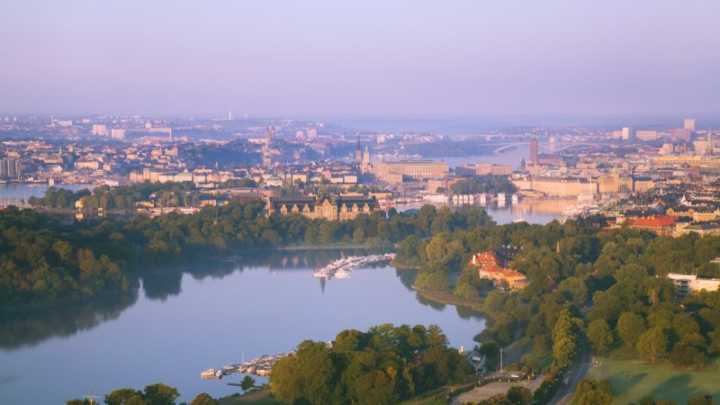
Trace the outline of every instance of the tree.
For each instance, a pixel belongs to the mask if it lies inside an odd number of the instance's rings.
[[[591,344],[594,351],[598,354],[606,354],[612,346],[614,339],[612,331],[607,323],[604,319],[596,319],[589,324],[587,332],[587,337]]]
[[[190,404],[191,405],[217,405],[219,402],[206,393],[200,393],[194,398]]]
[[[639,315],[632,312],[623,312],[618,320],[617,329],[619,335],[625,345],[631,348],[636,346],[639,338],[645,331],[645,326],[644,319]]]
[[[180,395],[176,388],[160,383],[145,386],[144,393],[144,397],[148,405],[174,405],[176,400],[178,399]]]
[[[657,327],[654,327],[642,334],[638,340],[637,347],[638,352],[647,360],[651,363],[655,363],[660,358],[664,357],[667,353],[669,341],[665,330]]]
[[[530,405],[532,402],[532,392],[527,388],[519,386],[512,386],[508,391],[506,395],[507,399],[511,404],[516,405]]]
[[[576,390],[574,403],[580,405],[609,405],[613,400],[611,388],[609,382],[606,380],[600,381],[588,379],[583,379],[578,385]]]
[[[142,392],[129,388],[123,388],[114,390],[105,396],[105,403],[109,405],[127,405],[130,400],[134,398],[142,399]]]
[[[251,377],[249,375],[245,375],[241,382],[241,388],[245,391],[249,390],[255,386],[255,380]]]

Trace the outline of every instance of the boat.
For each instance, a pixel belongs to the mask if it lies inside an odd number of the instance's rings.
[[[338,279],[345,279],[350,278],[351,274],[349,271],[343,269],[339,269],[335,274],[334,277]]]

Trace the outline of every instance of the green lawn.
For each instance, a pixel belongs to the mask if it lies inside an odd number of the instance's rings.
[[[641,361],[600,358],[600,365],[590,369],[588,376],[595,379],[609,379],[616,399],[614,403],[619,404],[627,404],[649,396],[658,399],[667,399],[677,401],[679,405],[686,403],[688,398],[698,394],[712,394],[715,401],[720,401],[720,360],[716,360],[713,364],[701,371],[678,369],[666,364],[658,365],[651,365]]]
[[[245,394],[238,394],[221,398],[219,399],[220,405],[282,405],[282,402],[274,399],[270,394],[269,388],[260,390]]]

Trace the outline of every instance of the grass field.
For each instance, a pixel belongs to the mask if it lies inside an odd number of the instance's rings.
[[[245,394],[238,394],[222,398],[219,401],[220,405],[282,405],[282,402],[275,400],[270,394],[269,388],[256,391]]]
[[[609,379],[614,393],[616,404],[627,404],[649,396],[658,399],[673,400],[680,404],[686,403],[688,398],[698,394],[712,394],[715,401],[720,401],[720,360],[700,371],[676,369],[669,365],[651,365],[637,360],[621,360],[600,358],[600,365],[590,369],[588,377],[596,379]]]

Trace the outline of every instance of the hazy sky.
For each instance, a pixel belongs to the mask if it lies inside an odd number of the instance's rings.
[[[232,110],[235,114],[308,115],[432,115],[585,114],[720,112],[720,0],[461,0],[364,0],[360,1],[268,0],[5,0],[0,3],[0,111],[62,113],[212,113]]]

